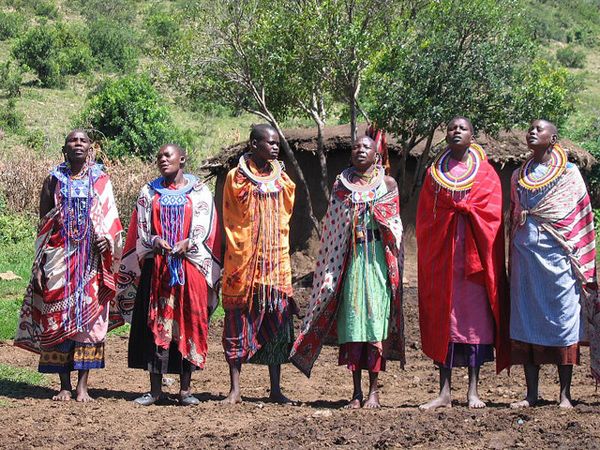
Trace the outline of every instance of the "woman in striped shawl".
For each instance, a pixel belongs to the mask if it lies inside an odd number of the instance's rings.
[[[572,408],[570,389],[573,365],[579,363],[579,343],[584,339],[584,323],[580,318],[583,305],[595,298],[595,241],[592,210],[584,182],[577,167],[568,161],[565,151],[558,145],[556,125],[544,120],[535,120],[530,127],[526,138],[533,155],[513,174],[511,184],[511,321],[510,332],[512,348],[511,364],[523,364],[527,387],[526,399],[510,405],[515,408],[534,406],[538,400],[539,369],[541,364],[557,364],[560,382],[560,407]]]

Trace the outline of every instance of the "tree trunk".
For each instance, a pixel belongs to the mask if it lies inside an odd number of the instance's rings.
[[[410,151],[414,146],[416,141],[416,136],[412,136],[409,142],[402,142],[402,152],[399,166],[395,178],[397,182],[401,196],[401,203],[405,203],[409,197],[406,194],[405,186],[406,176],[406,164],[408,155]]]
[[[316,120],[318,133],[317,136],[317,154],[319,162],[321,174],[320,181],[320,185],[321,189],[326,201],[328,201],[330,196],[330,192],[328,186],[328,178],[327,161],[325,152],[324,135],[323,137],[325,123],[321,120]]]
[[[353,146],[357,138],[357,108],[356,99],[354,95],[350,95],[350,123],[351,131],[350,129],[351,135],[351,143]]]
[[[431,129],[431,130],[427,138],[426,144],[422,154],[420,155],[415,172],[413,181],[409,196],[411,197],[415,194],[417,186],[420,186],[426,166],[426,163],[428,160],[433,138],[435,133],[435,127]]]
[[[307,213],[315,230],[320,238],[321,234],[319,223],[314,214],[310,192],[303,171],[290,147],[288,142],[283,133],[281,128],[276,120],[272,117],[271,124],[278,132],[281,140],[280,143],[281,147],[287,156],[297,175],[300,187],[304,193],[307,199],[306,206],[307,204]]]

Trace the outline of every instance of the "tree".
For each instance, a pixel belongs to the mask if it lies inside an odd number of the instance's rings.
[[[302,170],[284,135],[280,121],[299,109],[291,90],[296,84],[289,77],[290,72],[283,69],[294,56],[283,50],[287,24],[280,18],[287,17],[286,2],[274,2],[263,0],[227,0],[208,4],[197,2],[191,6],[195,20],[188,23],[188,29],[182,33],[186,36],[180,45],[170,50],[168,61],[170,74],[189,95],[229,105],[235,110],[246,110],[272,125],[280,135],[282,148],[298,177],[299,185],[307,198],[307,213],[315,229],[320,229],[313,211],[310,193]]]
[[[370,112],[377,123],[396,135],[402,146],[402,160],[397,176],[405,200],[413,194],[422,177],[429,155],[435,130],[455,115],[464,115],[470,118],[477,129],[492,133],[529,121],[534,117],[544,117],[561,122],[572,106],[568,97],[574,88],[573,80],[564,69],[553,69],[547,63],[541,71],[539,64],[534,62],[536,49],[519,13],[521,4],[516,0],[476,0],[468,2],[457,0],[437,0],[407,16],[396,17],[390,32],[388,43],[368,73],[368,89],[372,108]],[[424,140],[426,144],[418,164],[414,179],[409,183],[405,175],[406,159],[411,149]]]

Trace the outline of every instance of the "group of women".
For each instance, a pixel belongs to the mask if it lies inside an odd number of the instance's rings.
[[[230,370],[231,390],[225,403],[241,402],[239,379],[243,362],[268,364],[273,402],[288,403],[280,388],[280,364],[290,361],[308,377],[324,343],[339,344],[339,362],[352,372],[354,388],[347,408],[379,408],[378,377],[389,359],[405,362],[403,309],[402,304],[403,240],[398,184],[389,175],[384,134],[375,130],[353,143],[349,167],[337,177],[321,231],[321,247],[315,266],[311,296],[299,335],[295,340],[291,316],[298,311],[292,295],[289,250],[289,223],[294,201],[294,185],[277,160],[280,137],[272,127],[260,124],[252,129],[248,152],[228,174],[224,189],[223,216],[226,243],[223,258],[219,223],[210,189],[193,175],[185,174],[186,151],[173,144],[163,145],[156,156],[160,176],[142,187],[129,226],[125,247],[109,178],[91,156],[91,141],[83,129],[69,133],[63,149],[65,162],[54,168],[43,184],[40,205],[40,225],[31,282],[26,294],[14,345],[40,353],[39,371],[60,373],[61,387],[54,400],[72,399],[70,371],[78,370],[77,401],[90,401],[87,386],[89,369],[104,367],[104,341],[108,329],[131,321],[128,366],[148,370],[151,390],[134,402],[144,406],[160,401],[164,373],[180,373],[179,403],[190,406],[199,402],[191,393],[191,373],[206,363],[209,317],[216,307],[222,277],[225,314],[223,345]],[[590,201],[582,177],[558,143],[557,128],[547,120],[534,120],[526,136],[532,154],[512,176],[508,234],[510,238],[508,277],[505,262],[505,231],[500,180],[482,148],[473,141],[473,124],[465,117],[454,117],[447,125],[447,147],[437,155],[427,172],[419,197],[417,221],[419,316],[423,352],[439,366],[440,396],[421,406],[422,410],[450,406],[452,368],[468,367],[469,384],[467,396],[469,408],[484,408],[477,390],[480,366],[495,359],[497,372],[514,364],[524,365],[527,388],[526,398],[510,405],[516,407],[534,406],[538,400],[538,379],[540,364],[557,364],[560,381],[560,407],[572,407],[570,389],[573,365],[579,363],[580,342],[590,342],[593,374],[598,375],[596,314],[595,237]],[[361,371],[369,373],[369,393],[363,397]]]

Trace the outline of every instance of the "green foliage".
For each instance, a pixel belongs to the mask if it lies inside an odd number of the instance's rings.
[[[16,100],[10,97],[6,104],[2,107],[0,107],[0,129],[6,130],[15,133],[19,133],[23,131],[24,127],[24,116],[21,112],[16,109]]]
[[[102,19],[113,21],[130,26],[135,20],[137,12],[137,4],[136,0],[75,0],[74,3],[80,13],[86,20],[90,22]]]
[[[119,79],[105,82],[90,97],[79,124],[99,130],[106,136],[107,140],[104,146],[105,152],[111,157],[121,158],[127,155],[137,155],[147,159],[153,158],[158,148],[165,143],[175,142],[185,147],[191,146],[191,137],[180,132],[174,125],[168,108],[163,99],[146,76],[130,75]]]
[[[49,145],[48,137],[45,132],[39,129],[33,129],[35,130],[28,131],[25,136],[25,144],[30,148],[39,152],[48,149]]]
[[[12,7],[18,11],[25,12],[30,12],[38,16],[50,19],[57,19],[59,16],[58,8],[55,0],[5,0],[4,3]]]
[[[13,38],[19,35],[23,29],[25,24],[25,19],[21,13],[15,12],[6,12],[0,11],[0,41],[2,41]]]
[[[12,61],[8,60],[4,65],[0,65],[0,90],[4,91],[9,98],[19,97],[21,91],[21,86],[23,79],[23,72],[21,68]]]
[[[505,118],[505,126],[513,124],[525,126],[534,118],[544,118],[553,122],[559,127],[563,125],[569,116],[575,109],[576,94],[581,88],[580,80],[564,68],[555,68],[547,60],[535,60],[531,65],[523,66],[517,79],[517,84],[513,88],[508,111],[511,113]]]
[[[590,47],[597,44],[600,33],[600,22],[599,5],[597,0],[574,0],[567,2],[559,0],[528,0],[525,4],[527,12],[527,16],[530,27],[536,39],[546,42],[553,40],[568,43],[575,43]]]
[[[16,298],[10,299],[0,298],[0,341],[14,338],[17,327],[19,314],[22,302],[22,298]],[[2,366],[0,363],[0,379],[2,376]],[[7,283],[5,280],[0,283]],[[23,291],[21,295],[25,292]]]
[[[180,26],[177,20],[174,18],[172,13],[168,13],[159,9],[158,11],[154,11],[146,17],[145,22],[147,33],[152,41],[160,48],[168,49],[176,45],[177,42],[182,38],[182,34]]]
[[[125,27],[117,22],[102,18],[91,21],[88,25],[88,33],[91,50],[99,65],[105,68],[125,72],[131,72],[137,65],[137,45],[134,33],[130,27]]]
[[[559,63],[566,67],[571,68],[581,68],[585,67],[585,60],[586,58],[584,53],[570,45],[565,47],[558,49],[556,53],[556,57]]]
[[[396,21],[390,37],[391,44],[377,56],[378,60],[370,74],[368,87],[373,107],[371,114],[378,123],[395,133],[410,151],[410,145],[425,137],[446,120],[457,114],[469,116],[477,128],[489,132],[527,123],[534,117],[545,117],[560,124],[573,109],[575,81],[565,69],[553,69],[545,60],[531,63],[535,49],[519,15],[520,2],[511,0],[479,0],[471,2],[462,2],[458,0],[441,0]]]
[[[4,382],[8,381],[14,383],[20,383],[41,386],[49,386],[50,382],[47,376],[36,371],[12,366],[5,364],[0,364],[0,382]],[[13,331],[13,337],[14,335],[14,329]]]
[[[43,86],[48,87],[59,87],[64,85],[64,75],[76,74],[89,71],[93,64],[93,58],[90,49],[85,40],[81,29],[61,23],[53,24],[43,24],[30,30],[17,42],[12,51],[13,56],[23,65],[35,71]]]
[[[17,244],[23,242],[31,243],[35,235],[35,230],[32,226],[30,219],[24,216],[9,213],[3,210],[0,213],[0,245],[5,246],[11,244]]]

